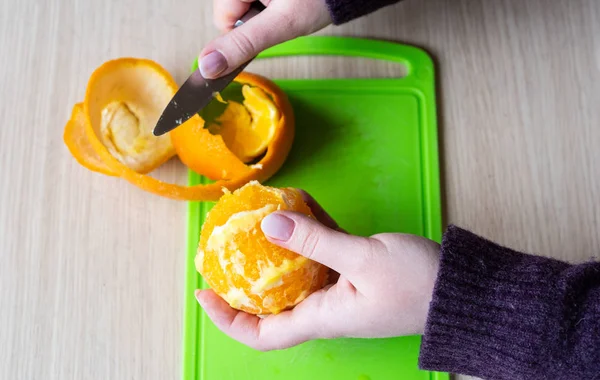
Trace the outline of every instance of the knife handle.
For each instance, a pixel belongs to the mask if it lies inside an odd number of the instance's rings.
[[[242,25],[248,21],[255,16],[262,12],[266,7],[262,4],[260,0],[255,0],[257,1],[252,2],[249,9],[234,25],[234,27],[237,27]]]

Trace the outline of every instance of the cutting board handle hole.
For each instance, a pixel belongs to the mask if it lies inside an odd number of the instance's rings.
[[[287,79],[342,79],[389,78],[402,78],[407,76],[408,70],[406,66],[400,63],[368,58],[358,57],[328,56],[297,56],[292,59],[284,57],[279,57],[255,60],[248,66],[247,71],[263,75],[270,78]]]

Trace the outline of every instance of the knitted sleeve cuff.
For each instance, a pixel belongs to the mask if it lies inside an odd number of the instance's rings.
[[[332,20],[335,25],[339,25],[350,21],[373,12],[386,6],[399,2],[401,0],[372,0],[368,1],[358,0],[326,0],[327,4]]]
[[[444,236],[441,250],[440,269],[434,291],[421,348],[419,363],[421,368],[435,371],[459,373],[487,378],[502,379],[533,378],[540,375],[540,367],[547,363],[552,354],[552,342],[558,342],[556,334],[561,328],[556,306],[561,304],[561,291],[557,289],[559,273],[570,266],[566,263],[542,257],[527,255],[501,247],[455,226],[450,226]]]

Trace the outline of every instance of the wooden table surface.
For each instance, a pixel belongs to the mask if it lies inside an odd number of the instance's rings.
[[[0,117],[0,138],[0,379],[178,379],[181,365],[182,304],[184,285],[185,204],[143,193],[127,183],[95,174],[80,167],[64,147],[61,133],[74,103],[82,99],[89,74],[102,62],[122,55],[154,58],[174,74],[180,84],[186,77],[191,60],[216,33],[212,25],[209,0],[133,0],[127,1],[25,0],[0,3]],[[409,0],[344,26],[327,28],[322,34],[365,36],[409,43],[424,47],[436,58],[439,72],[439,110],[446,223],[455,223],[514,248],[577,262],[600,253],[600,0]],[[297,70],[300,60],[290,59],[259,69],[273,76],[305,75],[328,76],[387,75],[390,69],[363,62],[341,65],[335,60],[312,65],[309,70]],[[182,166],[172,162],[160,170],[160,177],[184,183],[186,174]]]

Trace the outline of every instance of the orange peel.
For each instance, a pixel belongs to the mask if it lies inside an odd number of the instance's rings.
[[[253,180],[261,182],[267,180],[281,168],[290,151],[294,135],[294,120],[292,108],[285,93],[273,82],[259,75],[243,72],[234,80],[247,86],[251,95],[259,91],[265,95],[260,101],[271,102],[276,118],[261,118],[263,124],[267,119],[272,121],[269,132],[263,135],[263,140],[243,152],[250,152],[241,158],[229,149],[222,136],[211,134],[200,116],[196,115],[168,134],[157,137],[152,135],[152,130],[162,111],[179,88],[172,76],[156,62],[147,59],[119,58],[105,63],[95,70],[88,83],[83,103],[78,103],[73,107],[70,119],[65,126],[63,139],[70,152],[81,165],[92,171],[111,176],[119,177],[146,191],[176,200],[217,201],[223,194],[224,189],[232,191]],[[187,186],[164,182],[147,175],[174,156],[178,157],[188,168],[215,181],[209,184]],[[253,119],[239,118],[238,127],[252,127]],[[256,164],[252,165],[246,162],[252,154],[264,154]],[[258,102],[252,106],[263,107],[261,112],[249,110],[255,117],[266,108]],[[237,127],[234,117],[229,128]]]
[[[83,103],[78,103],[73,108],[71,116],[65,127],[63,138],[66,145],[71,153],[81,165],[93,171],[110,176],[118,176],[118,173],[111,169],[96,152],[89,139],[84,128],[85,120],[83,109]]]

